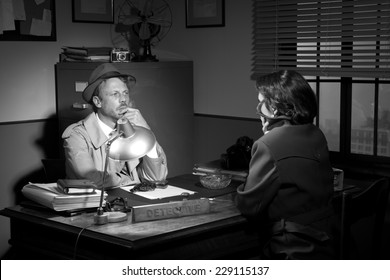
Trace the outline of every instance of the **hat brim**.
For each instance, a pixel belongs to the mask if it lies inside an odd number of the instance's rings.
[[[131,77],[135,82],[135,78],[132,75],[120,73],[118,72],[109,72],[111,73],[107,73],[97,79],[93,82],[87,85],[87,86],[82,93],[82,96],[85,101],[89,103],[90,103],[93,95],[96,89],[100,84],[101,82],[110,78],[121,77]]]

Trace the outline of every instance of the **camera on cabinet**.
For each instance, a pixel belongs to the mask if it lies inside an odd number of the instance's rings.
[[[129,50],[128,49],[120,48],[113,48],[111,52],[111,62],[130,62],[131,60],[131,54]]]

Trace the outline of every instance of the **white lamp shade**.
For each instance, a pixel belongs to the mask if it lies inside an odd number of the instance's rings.
[[[111,143],[108,156],[113,159],[118,160],[129,160],[138,158],[142,157],[148,153],[154,146],[156,142],[156,139],[152,131],[143,127],[139,126],[132,125],[126,118],[121,118],[117,123],[118,133],[122,133],[122,135]]]

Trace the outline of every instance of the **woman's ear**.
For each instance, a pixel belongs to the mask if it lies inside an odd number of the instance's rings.
[[[101,108],[101,101],[99,97],[97,96],[93,96],[92,100],[94,104],[97,108]]]

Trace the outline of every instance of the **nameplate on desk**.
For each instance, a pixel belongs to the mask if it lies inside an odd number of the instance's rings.
[[[210,213],[210,204],[208,199],[197,199],[195,200],[187,200],[156,204],[149,205],[135,206],[132,209],[132,220],[134,223],[138,222],[155,220],[175,218],[179,217],[195,215]]]

